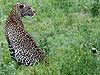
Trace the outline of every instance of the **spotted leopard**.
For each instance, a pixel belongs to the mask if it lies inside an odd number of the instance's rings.
[[[5,34],[8,44],[11,57],[12,58],[16,61],[21,64],[29,66],[27,65],[33,65],[33,63],[37,63],[42,60],[43,60],[44,54],[43,50],[40,49],[40,47],[39,49],[37,45],[30,35],[25,31],[24,26],[22,20],[23,17],[26,16],[33,16],[35,12],[32,8],[32,7],[27,4],[23,3],[17,3],[12,9],[6,21],[5,30]]]

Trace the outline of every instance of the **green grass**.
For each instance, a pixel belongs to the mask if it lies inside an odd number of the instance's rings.
[[[5,40],[4,29],[5,21],[12,7],[18,0],[0,0],[0,75],[100,75],[100,54],[99,56],[100,48],[100,17],[98,11],[97,13],[93,10],[95,7],[93,7],[94,2],[95,4],[94,0],[30,0],[24,1],[26,0],[20,0],[20,2],[25,2],[31,5],[35,9],[37,14],[33,17],[32,18],[28,17],[23,18],[23,22],[26,30],[36,41],[39,47],[43,49],[44,50],[46,55],[48,58],[47,60],[48,64],[44,63],[40,63],[36,65],[34,65],[30,67],[23,66],[23,65],[18,68],[16,68],[17,66],[17,64],[10,58],[9,51],[6,39]],[[98,52],[98,54],[97,55],[93,55],[93,53],[91,53],[91,48],[93,47],[97,48]],[[96,8],[96,10],[100,10],[99,8]],[[95,16],[91,16],[94,14]],[[96,13],[98,16],[95,15]]]

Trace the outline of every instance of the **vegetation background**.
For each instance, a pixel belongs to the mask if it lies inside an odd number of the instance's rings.
[[[98,0],[25,0],[0,0],[0,75],[100,75],[100,28],[100,1]],[[28,17],[23,18],[23,22],[26,30],[36,41],[40,48],[42,48],[45,52],[48,58],[47,60],[48,64],[44,63],[40,63],[31,67],[21,66],[20,65],[18,69],[16,66],[17,66],[15,62],[10,58],[9,51],[6,39],[5,38],[4,31],[5,21],[12,7],[14,6],[18,1],[27,3],[30,5],[36,10],[36,15],[33,17],[32,18]],[[91,52],[91,48],[95,48],[98,50],[96,55]]]

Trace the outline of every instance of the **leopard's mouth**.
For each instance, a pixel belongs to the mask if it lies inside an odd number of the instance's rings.
[[[21,14],[22,17],[27,16],[33,16],[35,14],[33,13],[27,13],[25,14]]]
[[[29,13],[28,16],[33,16],[35,14],[33,13]]]
[[[35,11],[33,10],[32,9],[30,13],[28,13],[28,16],[32,16],[35,15]]]
[[[27,16],[31,16],[35,15],[35,11],[26,11],[26,12],[21,14],[22,17]]]

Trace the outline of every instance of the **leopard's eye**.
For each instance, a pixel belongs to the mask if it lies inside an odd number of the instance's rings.
[[[27,8],[30,9],[31,9],[31,7]]]
[[[23,8],[25,6],[22,4],[18,7]]]

